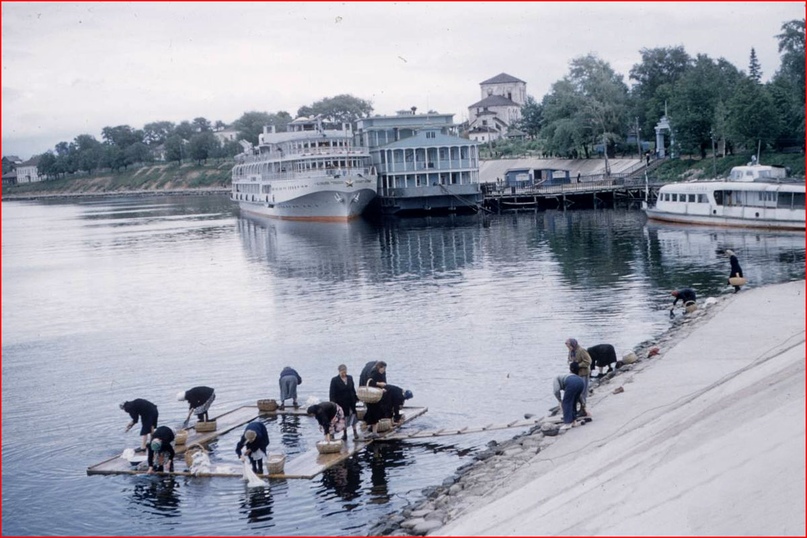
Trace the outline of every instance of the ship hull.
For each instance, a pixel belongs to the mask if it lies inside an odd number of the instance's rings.
[[[241,211],[257,216],[277,219],[307,221],[331,221],[335,222],[352,220],[360,216],[370,202],[375,196],[375,191],[370,188],[349,190],[339,190],[333,189],[317,191],[277,203],[241,200],[238,205]]]

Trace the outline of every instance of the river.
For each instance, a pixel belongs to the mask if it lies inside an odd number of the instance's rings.
[[[414,391],[413,405],[430,409],[406,427],[432,429],[511,422],[529,412],[540,415],[553,405],[551,378],[566,369],[565,338],[576,337],[585,347],[608,341],[621,355],[669,327],[670,289],[691,285],[702,299],[733,291],[725,283],[730,266],[721,249],[735,250],[752,287],[805,278],[805,234],[650,225],[641,212],[615,209],[413,219],[335,224],[280,222],[243,217],[225,196],[176,196],[2,202],[2,362],[3,534],[24,535],[366,535],[377,521],[422,498],[422,488],[438,485],[491,441],[511,438],[518,430],[375,445],[312,480],[272,480],[269,487],[248,489],[242,480],[223,478],[164,478],[148,476],[87,476],[86,468],[138,444],[137,428],[124,434],[128,417],[117,405],[140,396],[159,405],[161,424],[178,425],[188,411],[173,395],[196,385],[212,385],[218,394],[210,415],[278,395],[277,377],[284,366],[293,365],[301,374],[300,399],[327,398],[329,381],[343,361],[355,379],[367,360],[385,359],[390,382]],[[273,451],[292,457],[313,448],[320,435],[312,418],[265,419]],[[210,445],[213,462],[235,464],[240,427]]]

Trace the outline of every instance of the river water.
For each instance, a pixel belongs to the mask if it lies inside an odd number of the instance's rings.
[[[377,521],[422,498],[422,488],[438,485],[493,440],[507,440],[519,431],[509,430],[415,442],[378,444],[312,480],[272,480],[269,487],[250,489],[239,479],[130,476],[87,476],[86,468],[138,444],[137,429],[123,433],[128,418],[117,403],[142,396],[159,405],[161,424],[178,425],[188,411],[173,395],[194,385],[214,385],[218,394],[210,415],[278,395],[277,378],[284,365],[294,366],[303,377],[299,399],[327,398],[329,381],[342,361],[355,377],[368,359],[387,360],[389,381],[414,391],[412,404],[430,409],[407,428],[435,429],[511,422],[530,412],[540,415],[553,405],[551,377],[566,370],[564,339],[574,336],[585,346],[609,341],[621,355],[669,327],[670,289],[692,285],[702,298],[727,293],[728,261],[718,250],[731,247],[738,255],[751,287],[805,278],[805,234],[650,225],[638,210],[593,210],[325,224],[266,221],[245,217],[223,196],[103,198],[2,203],[2,395],[3,533],[18,535],[366,535]],[[311,418],[265,419],[271,438],[270,450],[292,457],[313,448],[320,435]],[[238,464],[234,450],[241,428],[210,445],[213,462]]]

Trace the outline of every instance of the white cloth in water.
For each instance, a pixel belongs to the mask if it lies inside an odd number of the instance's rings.
[[[248,481],[248,487],[268,486],[267,482],[259,478],[252,469],[251,465],[249,461],[245,460],[243,470],[243,479]]]
[[[192,455],[192,463],[190,469],[190,473],[197,476],[201,474],[209,474],[211,471],[211,463],[209,457],[206,452],[198,451]]]

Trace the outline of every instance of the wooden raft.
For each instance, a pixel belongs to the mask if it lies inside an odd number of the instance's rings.
[[[243,406],[214,418],[217,422],[217,431],[200,433],[190,427],[188,439],[184,445],[175,446],[176,457],[174,463],[176,469],[184,468],[184,471],[154,473],[160,475],[218,477],[241,478],[243,473],[242,465],[211,465],[216,471],[195,475],[188,471],[183,458],[178,457],[184,454],[187,447],[196,444],[205,444],[226,433],[263,415],[306,415],[305,410],[287,407],[284,411],[259,412],[256,406]],[[266,478],[312,478],[329,468],[347,459],[369,445],[373,440],[349,440],[339,453],[321,454],[315,448],[300,455],[284,465],[284,474],[258,475]],[[143,470],[138,470],[125,459],[118,455],[88,468],[87,475],[115,475],[122,474],[135,475],[148,474]],[[407,407],[402,409],[404,416],[402,425],[427,412],[428,408]],[[377,440],[384,439],[396,431],[399,426],[381,435]]]
[[[517,420],[504,424],[491,424],[481,427],[466,427],[458,429],[447,428],[433,431],[419,430],[410,433],[406,433],[387,435],[377,440],[384,441],[416,439],[421,439],[442,436],[449,436],[465,434],[478,433],[495,430],[514,428],[520,428],[533,426],[545,421],[556,422],[551,418],[546,418],[523,420]]]
[[[319,454],[316,448],[300,455],[286,464],[282,475],[276,477],[280,478],[312,478],[329,468],[347,459],[369,445],[374,440],[357,440],[344,443],[341,452],[329,454]],[[429,408],[406,407],[402,409],[404,419],[402,425],[426,413]],[[399,427],[382,434],[374,441],[385,440],[391,436]]]

